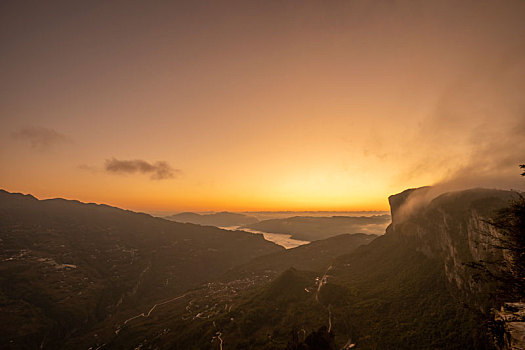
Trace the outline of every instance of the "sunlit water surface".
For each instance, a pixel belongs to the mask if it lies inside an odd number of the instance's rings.
[[[298,240],[290,237],[292,236],[288,234],[274,233],[269,233],[251,229],[245,228],[239,229],[240,226],[230,226],[228,227],[220,227],[221,229],[232,230],[230,231],[240,230],[251,233],[256,234],[262,234],[265,240],[269,241],[282,246],[287,249],[294,248],[298,246],[310,243],[309,241]]]

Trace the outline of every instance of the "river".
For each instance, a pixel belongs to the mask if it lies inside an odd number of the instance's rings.
[[[230,226],[228,227],[219,227],[222,229],[234,231],[239,230],[255,234],[262,234],[265,240],[269,241],[282,246],[287,249],[295,248],[295,247],[311,243],[308,241],[299,240],[291,238],[291,235],[287,234],[275,233],[269,233],[251,229],[245,228],[240,229],[239,226]]]

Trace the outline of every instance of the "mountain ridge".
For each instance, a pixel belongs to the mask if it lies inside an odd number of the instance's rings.
[[[27,271],[38,268],[49,278],[65,278],[66,283],[57,284],[56,295],[64,287],[70,296],[79,291],[87,293],[83,303],[75,296],[78,310],[65,308],[53,309],[52,303],[36,305],[50,310],[41,321],[48,325],[59,313],[78,330],[68,333],[53,333],[52,329],[40,329],[37,336],[14,337],[22,345],[41,343],[43,334],[51,334],[63,340],[65,348],[105,347],[117,349],[143,347],[174,348],[216,348],[218,333],[225,348],[282,349],[318,336],[330,339],[330,344],[353,344],[360,349],[394,348],[411,349],[495,349],[487,324],[490,320],[490,310],[505,301],[498,299],[498,281],[478,278],[468,263],[503,256],[490,239],[497,233],[487,222],[497,210],[507,205],[516,193],[501,190],[473,189],[443,194],[430,199],[401,220],[398,211],[419,189],[413,189],[390,197],[392,220],[384,235],[341,235],[288,250],[267,247],[275,250],[265,254],[259,247],[252,251],[252,257],[244,256],[242,261],[216,266],[221,259],[230,259],[240,250],[238,240],[215,260],[209,258],[217,247],[195,242],[183,243],[185,238],[197,238],[190,233],[200,232],[210,239],[231,232],[232,240],[253,237],[237,231],[225,231],[210,227],[169,222],[162,219],[119,212],[117,221],[125,218],[124,231],[129,227],[142,228],[145,220],[163,228],[167,226],[190,230],[173,244],[159,230],[149,241],[142,242],[142,253],[132,252],[134,239],[141,236],[140,232],[127,236],[105,225],[102,217],[79,216],[75,227],[75,221],[50,220],[44,216],[19,225],[23,216],[9,218],[9,207],[0,203],[0,245],[9,244],[13,234],[30,249],[7,250],[0,263],[0,302],[9,307],[14,325],[23,318],[18,309],[37,315],[40,308],[26,309],[13,298],[14,290],[26,300],[43,297],[36,292],[41,286],[33,283],[33,290],[24,289]],[[61,226],[81,243],[87,229],[92,237],[120,237],[119,249],[104,250],[104,259],[109,258],[117,267],[108,270],[106,262],[85,271],[85,264],[60,250],[60,244],[73,244],[62,240],[44,250],[29,246],[41,236],[60,240]],[[183,246],[175,255],[190,251],[195,252],[195,257],[186,256],[182,266],[195,266],[202,282],[190,278],[185,286],[168,287],[174,282],[164,277],[177,272],[165,268],[182,263],[174,259],[173,248]],[[102,290],[99,275],[114,278],[115,273],[127,279],[103,299],[102,308],[90,305],[93,291]],[[89,306],[98,311],[84,327],[77,320]],[[83,285],[77,274],[95,282],[95,286]],[[90,213],[114,211],[98,207],[88,207]],[[0,325],[4,332],[15,332],[10,323]],[[47,339],[44,347],[57,347],[57,340]],[[82,288],[72,289],[67,281],[81,284]],[[47,207],[60,208],[63,202],[53,202]],[[57,217],[67,217],[71,212],[60,212]],[[67,203],[69,207],[79,208],[79,204]],[[33,240],[25,239],[30,229]],[[104,239],[96,247],[105,247]],[[14,339],[3,334],[2,339]],[[58,329],[65,330],[63,323]]]
[[[383,215],[361,216],[339,216],[341,215],[326,217],[302,216],[296,216],[285,218],[264,220],[256,223],[243,226],[239,229],[247,228],[263,232],[274,233],[289,234],[292,238],[307,241],[313,241],[327,238],[341,234],[365,233],[370,234],[382,234],[390,220],[390,215]]]
[[[200,214],[192,212],[185,212],[167,216],[164,218],[172,221],[197,224],[202,225],[207,225],[219,227],[224,227],[239,226],[258,222],[259,220],[255,217],[237,213],[224,211],[210,214]]]
[[[253,234],[191,224],[178,223],[110,206],[60,199],[40,200],[30,196],[2,191],[0,195],[0,299],[4,313],[10,315],[9,319],[2,317],[0,327],[0,347],[7,349],[37,347],[43,342],[45,348],[59,348],[67,338],[84,333],[104,320],[119,320],[134,314],[135,310],[149,307],[160,300],[169,298],[208,280],[234,266],[257,256],[284,249]],[[27,323],[28,314],[33,321]]]
[[[207,348],[206,344],[216,332],[221,332],[225,347],[263,349],[283,349],[295,339],[302,339],[323,329],[330,330],[336,344],[353,344],[360,349],[396,348],[405,349],[494,349],[492,337],[487,326],[491,319],[490,308],[499,305],[494,297],[497,290],[491,281],[474,281],[475,271],[469,269],[465,263],[484,256],[480,253],[499,254],[494,248],[477,249],[475,244],[480,235],[474,236],[473,224],[483,222],[507,203],[514,193],[507,191],[473,189],[436,197],[425,205],[417,214],[402,222],[390,225],[384,234],[350,252],[337,256],[333,262],[322,271],[302,271],[292,268],[274,276],[262,267],[262,273],[267,275],[267,279],[254,280],[256,286],[214,299],[220,311],[222,302],[229,306],[206,320],[195,319],[172,324],[187,330],[176,338],[167,336],[160,344],[171,344],[181,348],[192,346]],[[195,303],[202,304],[208,299],[196,297]],[[390,199],[394,203],[403,204],[395,195]],[[478,297],[478,287],[482,288],[484,296]],[[288,297],[290,288],[297,297]],[[457,266],[452,264],[454,257],[459,260]],[[398,206],[393,204],[393,217]],[[268,259],[260,256],[253,261]],[[406,197],[413,190],[401,195]],[[255,275],[258,268],[254,265]],[[246,268],[249,273],[249,262]]]

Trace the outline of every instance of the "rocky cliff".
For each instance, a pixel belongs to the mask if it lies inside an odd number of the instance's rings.
[[[498,190],[476,189],[442,194],[432,199],[429,195],[429,188],[411,189],[390,197],[393,222],[387,230],[387,234],[397,236],[406,241],[428,257],[435,258],[442,262],[446,277],[451,286],[451,291],[458,296],[469,307],[474,308],[487,315],[493,307],[499,311],[494,311],[496,323],[500,325],[505,344],[500,344],[502,349],[525,349],[525,329],[523,315],[523,303],[509,303],[500,292],[505,289],[505,283],[497,278],[511,263],[509,253],[499,246],[501,234],[488,222],[498,210],[508,205],[511,200],[517,197],[515,192]],[[521,305],[519,318],[508,305]]]
[[[430,189],[426,187],[419,189],[411,189],[389,197],[393,221],[387,230],[387,234],[399,236],[427,256],[431,258],[437,258],[443,262],[443,267],[448,280],[462,295],[466,300],[475,301],[475,306],[484,311],[491,306],[495,285],[482,276],[473,266],[481,262],[493,272],[501,267],[491,263],[505,261],[504,251],[497,248],[497,241],[498,233],[487,221],[491,219],[499,209],[507,205],[517,195],[511,191],[484,189],[473,189],[442,194],[432,199],[426,198],[426,203],[422,202]]]

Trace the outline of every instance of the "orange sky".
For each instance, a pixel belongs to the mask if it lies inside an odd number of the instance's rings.
[[[33,194],[40,198],[59,197],[104,203],[137,210],[388,210],[387,196],[407,188],[445,182],[453,188],[480,186],[522,189],[523,182],[517,165],[525,161],[525,1],[304,1],[276,1],[146,2],[142,1],[38,2],[3,1],[0,7],[0,74],[2,81],[0,100],[0,189]]]

